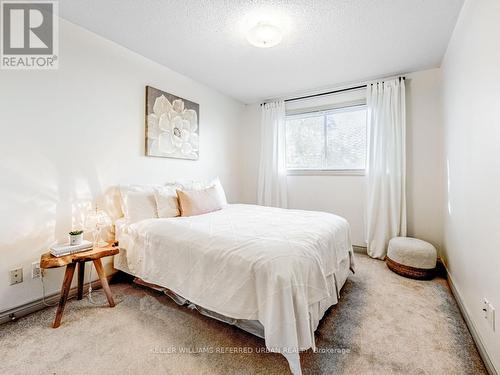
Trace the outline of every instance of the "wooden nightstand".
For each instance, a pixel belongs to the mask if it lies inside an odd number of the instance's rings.
[[[78,288],[77,299],[80,300],[83,298],[83,286],[85,266],[85,262],[92,261],[96,269],[98,276],[107,298],[110,307],[114,307],[115,305],[102,265],[101,258],[118,254],[120,248],[110,245],[102,248],[94,248],[90,250],[60,257],[54,257],[49,252],[42,254],[40,262],[40,267],[44,269],[54,268],[66,266],[66,269],[61,290],[61,294],[53,326],[53,328],[59,327],[61,322],[62,316],[68,296],[76,265],[78,264]]]

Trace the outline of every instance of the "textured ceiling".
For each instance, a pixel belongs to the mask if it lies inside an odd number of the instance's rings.
[[[210,0],[60,0],[60,13],[62,17],[124,46],[138,53],[246,103],[283,95],[396,73],[412,71],[439,66],[464,0]],[[259,20],[270,21],[282,28],[285,34],[280,45],[267,49],[254,48],[246,40],[244,30]]]

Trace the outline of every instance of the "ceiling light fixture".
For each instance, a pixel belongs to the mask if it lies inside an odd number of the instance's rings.
[[[249,43],[256,47],[263,48],[268,48],[278,45],[282,40],[282,31],[278,27],[268,23],[259,22],[247,32],[247,39]]]

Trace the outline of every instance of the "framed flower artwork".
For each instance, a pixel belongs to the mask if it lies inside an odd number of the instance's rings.
[[[146,156],[162,157],[198,160],[199,156],[199,104],[193,102],[146,85]]]

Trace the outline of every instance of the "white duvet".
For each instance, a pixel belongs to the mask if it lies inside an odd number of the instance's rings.
[[[192,302],[205,308],[226,316],[238,319],[259,320],[264,327],[266,347],[270,350],[285,353],[290,353],[314,347],[314,328],[310,316],[309,306],[330,296],[332,288],[327,285],[343,260],[352,261],[352,250],[349,225],[345,219],[328,213],[293,210],[239,204],[227,206],[224,210],[198,216],[163,219],[148,219],[126,226],[125,243],[120,239],[128,267],[131,272],[145,281],[168,288]]]

